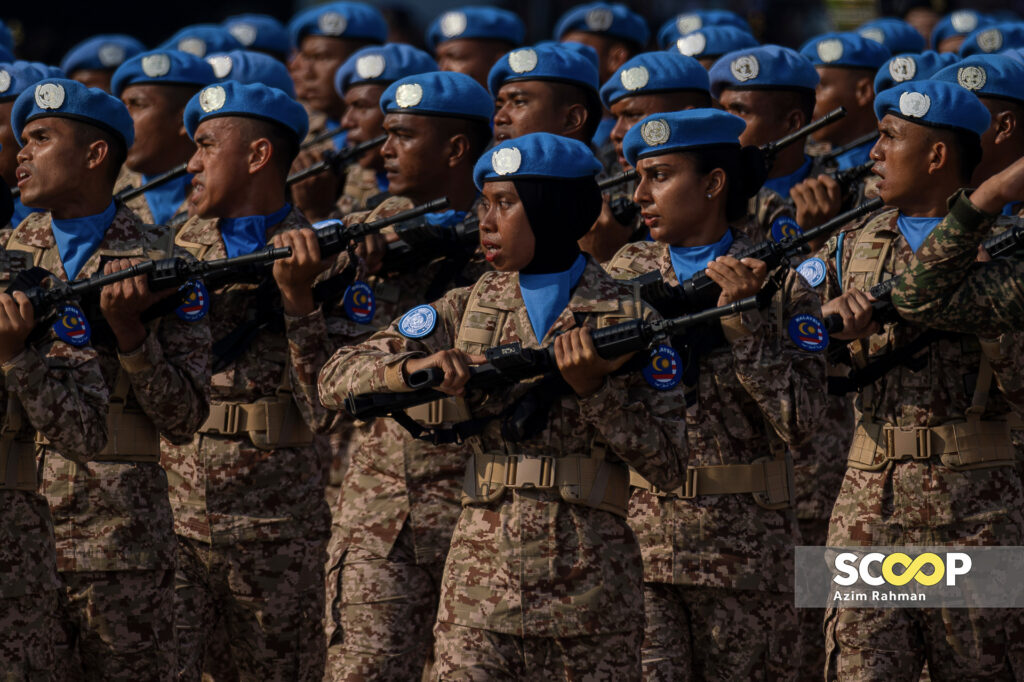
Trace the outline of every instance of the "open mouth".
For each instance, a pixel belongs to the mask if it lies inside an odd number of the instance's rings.
[[[26,181],[31,177],[31,172],[27,169],[22,166],[18,166],[16,170],[16,181],[19,188]]]

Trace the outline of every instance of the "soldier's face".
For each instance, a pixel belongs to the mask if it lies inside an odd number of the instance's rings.
[[[879,123],[880,136],[869,156],[875,163],[871,171],[880,177],[878,185],[879,194],[888,206],[901,208],[911,205],[916,201],[923,183],[927,183],[929,178],[929,167],[932,161],[932,137],[924,126],[917,125],[892,115],[886,115]]]
[[[385,90],[384,86],[368,84],[351,87],[345,95],[346,110],[341,122],[341,127],[348,131],[347,144],[357,144],[367,141],[382,134],[384,116],[379,107],[380,96]],[[360,165],[367,168],[376,168],[382,164],[379,148],[365,153],[359,161]]]
[[[292,62],[292,74],[298,99],[306,103],[314,110],[326,113],[330,116],[341,116],[342,101],[334,89],[334,75],[338,68],[354,50],[345,41],[325,36],[307,36],[302,39],[300,55]]]
[[[182,102],[188,99],[170,97],[174,87],[150,84],[139,84],[126,87],[120,96],[134,121],[135,139],[127,154],[126,164],[131,170],[151,175],[166,171],[177,162],[176,152],[187,139],[187,133],[184,128]]]
[[[19,147],[15,138],[10,121],[10,116],[13,105],[13,101],[0,103],[0,175],[7,184],[13,187],[16,183],[15,170],[17,166],[17,155]]]
[[[487,261],[499,272],[515,272],[523,269],[533,260],[535,249],[535,238],[529,223],[526,212],[513,183],[507,182],[488,182],[484,184],[479,208],[480,222],[480,242]]]
[[[612,104],[610,110],[616,120],[610,135],[620,166],[625,170],[630,168],[622,150],[622,143],[627,132],[644,117],[658,113],[687,110],[707,105],[707,99],[703,94],[687,93],[680,93],[661,93],[626,97]]]
[[[70,76],[71,79],[79,82],[89,87],[98,88],[109,93],[113,71],[102,69],[81,69],[73,72]]]
[[[16,181],[21,190],[21,200],[26,206],[51,210],[58,210],[69,202],[75,201],[84,176],[91,168],[89,146],[80,142],[72,122],[59,117],[47,117],[30,121],[22,130],[24,145],[17,154]]]
[[[572,31],[567,33],[561,38],[561,42],[570,42],[585,45],[591,48],[597,53],[599,69],[599,81],[603,84],[608,78],[612,76],[618,65],[614,69],[610,68],[609,59],[609,53],[611,46],[611,41],[598,34],[581,31]]]
[[[640,177],[633,199],[641,206],[641,216],[653,240],[676,246],[689,246],[687,239],[694,231],[694,226],[705,217],[696,209],[707,204],[704,197],[707,176],[699,175],[694,159],[688,154],[670,153],[638,160],[637,167]]]
[[[812,118],[817,119],[841,106],[845,107],[851,114],[873,106],[873,88],[870,77],[861,70],[832,67],[817,67],[820,80],[816,90],[816,102]],[[819,130],[811,136],[816,142],[831,142],[844,139],[851,125],[856,125],[857,116],[847,116]]]
[[[241,127],[234,122],[233,117],[222,117],[204,121],[197,128],[195,134],[196,151],[188,162],[188,172],[194,174],[192,181],[193,188],[189,198],[191,214],[205,218],[221,218],[240,217],[234,213],[234,208],[246,194],[250,171],[251,142],[242,134]]]
[[[440,196],[434,193],[439,185],[438,163],[449,155],[448,141],[438,128],[433,117],[405,114],[386,114],[383,126],[388,138],[380,149],[391,193],[426,200]]]
[[[440,70],[462,73],[471,77],[486,88],[489,71],[498,60],[502,56],[511,49],[513,45],[493,40],[471,39],[456,39],[443,42],[437,46],[435,56]]]
[[[724,89],[720,97],[720,102],[725,111],[744,119],[746,127],[739,137],[740,143],[745,146],[750,145],[759,146],[780,138],[789,132],[786,120],[787,111],[781,111],[776,100],[771,92],[747,90]]]
[[[504,84],[497,94],[494,121],[494,135],[497,142],[522,136],[531,133],[542,132],[561,134],[565,131],[566,123],[564,108],[555,106],[555,93],[548,83],[541,81],[518,81]]]

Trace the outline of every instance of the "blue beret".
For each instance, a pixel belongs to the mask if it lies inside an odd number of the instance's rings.
[[[182,51],[200,57],[204,57],[209,54],[220,53],[238,49],[243,49],[243,45],[224,27],[216,24],[196,24],[181,29],[159,47],[163,49],[172,49]]]
[[[254,50],[272,53],[284,57],[289,53],[291,46],[288,32],[284,25],[272,16],[261,14],[243,14],[230,17],[221,24],[247,50]]]
[[[924,37],[912,26],[906,22],[895,18],[880,18],[863,24],[856,32],[860,35],[883,45],[894,55],[904,53],[917,53],[923,51],[926,47]]]
[[[902,83],[878,94],[874,102],[875,115],[880,120],[887,114],[892,114],[917,124],[936,127],[961,129],[981,135],[990,125],[990,115],[987,109],[974,94],[956,84],[934,80],[923,80]]]
[[[50,76],[42,69],[40,64],[26,61],[16,61],[5,63],[0,63],[0,102],[5,102],[13,100],[31,85]]]
[[[301,40],[308,35],[325,36],[341,39],[364,40],[376,43],[385,43],[389,31],[386,21],[377,9],[362,3],[341,1],[315,6],[296,15],[289,24],[288,28],[293,46],[300,47]]]
[[[920,54],[902,54],[891,58],[879,69],[874,81],[874,90],[876,94],[903,82],[924,80],[930,78],[936,73],[946,67],[959,61],[959,57],[952,53],[940,53],[932,51],[927,51]]]
[[[84,122],[107,131],[121,138],[127,150],[134,142],[134,128],[132,119],[123,103],[117,98],[97,88],[89,88],[79,82],[67,79],[57,79],[47,78],[22,91],[15,101],[11,113],[11,123],[15,138],[21,146],[23,127],[32,120],[47,117],[62,117]]]
[[[57,78],[62,79],[67,77],[67,75],[60,67],[47,64],[40,62],[27,62],[44,74],[43,78]]]
[[[124,63],[114,73],[111,82],[111,93],[119,97],[127,86],[137,84],[192,85],[199,87],[213,83],[216,79],[213,69],[205,60],[192,54],[175,50],[156,50],[137,55]]]
[[[285,65],[279,60],[270,55],[259,52],[239,50],[207,56],[206,60],[213,70],[215,77],[220,81],[233,80],[242,84],[261,83],[280,90],[290,97],[295,98],[294,83]]]
[[[995,97],[1024,102],[1024,90],[1021,86],[1024,82],[1024,63],[1006,55],[972,55],[953,65],[942,69],[932,76],[933,80],[955,83],[981,97]]]
[[[630,128],[623,141],[623,153],[630,165],[635,167],[638,160],[650,156],[695,149],[709,146],[726,144],[740,146],[739,137],[747,125],[743,119],[716,109],[701,109],[654,114],[645,118]]]
[[[98,35],[79,43],[68,52],[62,60],[60,66],[65,73],[70,74],[74,71],[84,69],[115,70],[126,60],[144,51],[145,47],[135,38],[125,35]]]
[[[681,37],[705,28],[715,26],[731,26],[747,33],[753,33],[749,23],[739,15],[733,12],[725,10],[694,10],[696,11],[681,13],[666,21],[659,29],[657,39],[659,46],[665,49],[671,46]]]
[[[602,102],[607,107],[623,98],[654,93],[693,90],[707,93],[709,85],[708,73],[695,59],[666,51],[641,54],[625,62],[603,86],[600,91]]]
[[[481,190],[486,181],[511,181],[516,179],[541,178],[566,179],[592,177],[603,168],[587,145],[577,140],[548,133],[532,133],[502,142],[481,156],[475,164],[473,175],[476,187]]]
[[[984,54],[997,53],[1003,50],[1024,47],[1024,24],[1015,22],[1005,22],[992,24],[978,29],[967,36],[960,48],[959,53],[963,58],[976,54]]]
[[[679,37],[668,49],[669,51],[696,58],[708,58],[717,57],[737,50],[755,47],[759,45],[758,41],[749,33],[731,26],[711,26]]]
[[[507,10],[486,6],[468,6],[446,12],[435,19],[426,31],[426,45],[432,52],[442,42],[457,39],[476,39],[497,40],[515,46],[521,45],[525,38],[525,27],[518,15]]]
[[[566,33],[577,31],[605,35],[632,42],[641,46],[646,45],[650,32],[645,19],[622,4],[611,4],[600,1],[572,8],[564,14],[557,23],[554,32],[555,39],[561,40]]]
[[[819,80],[818,72],[807,59],[794,50],[776,45],[762,46],[734,51],[722,56],[709,70],[712,95],[717,99],[725,89],[814,90]]]
[[[226,116],[235,116],[259,119],[279,124],[293,133],[297,142],[302,140],[308,132],[308,115],[303,106],[280,90],[258,83],[242,84],[232,80],[207,86],[191,98],[185,108],[184,121],[187,132],[192,139],[199,125],[207,119]]]
[[[0,47],[6,48],[6,51],[13,54],[14,44],[12,32],[2,20],[0,20]]]
[[[857,68],[876,71],[891,57],[890,51],[880,43],[852,32],[845,33],[828,33],[812,39],[803,45],[800,51],[803,56],[811,61],[814,66]]]
[[[943,16],[933,29],[931,36],[931,44],[933,49],[937,49],[941,42],[949,38],[957,36],[966,36],[980,28],[991,25],[994,21],[989,17],[976,11],[968,9],[962,9]]]
[[[567,83],[579,86],[597,93],[599,86],[598,68],[594,61],[582,50],[557,43],[545,43],[530,47],[518,48],[501,57],[490,70],[487,82],[490,93],[496,97],[502,85],[508,82],[521,81],[546,80]]]
[[[346,91],[354,85],[371,84],[387,85],[403,77],[439,70],[437,64],[432,57],[425,52],[407,44],[391,43],[380,46],[372,46],[361,49],[352,54],[337,70],[334,79],[335,89],[342,98]]]
[[[494,109],[494,101],[488,92],[472,78],[462,73],[435,71],[406,77],[391,84],[381,96],[380,105],[383,113],[394,113],[432,115],[445,117],[473,119],[490,122]]]

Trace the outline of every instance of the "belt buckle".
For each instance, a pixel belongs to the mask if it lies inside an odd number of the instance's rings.
[[[239,405],[233,404],[224,404],[224,416],[221,424],[213,429],[222,435],[233,435],[237,433],[238,429],[238,425]]]
[[[555,462],[553,457],[545,456],[509,455],[506,473],[506,486],[517,489],[524,488],[549,489],[555,486]]]
[[[698,470],[696,467],[688,466],[685,473],[685,480],[680,493],[681,499],[694,499],[698,494],[697,486],[698,478]]]
[[[928,460],[931,456],[929,432],[928,427],[912,427],[908,428],[894,427],[889,431],[891,435],[890,448],[890,459],[895,461],[910,460]]]

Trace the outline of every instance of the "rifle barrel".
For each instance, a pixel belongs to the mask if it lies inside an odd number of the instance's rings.
[[[630,170],[620,174],[607,178],[599,182],[598,186],[601,191],[609,189],[612,187],[638,179],[639,176],[637,170]]]
[[[822,161],[829,161],[855,148],[865,144],[877,138],[879,134],[876,130],[858,138],[838,148],[829,151],[818,158]]]
[[[801,139],[805,138],[824,127],[844,117],[847,112],[845,108],[841,106],[825,114],[822,118],[808,124],[801,128],[777,140],[763,145],[760,149],[768,156],[772,156],[782,149]]]
[[[289,176],[286,181],[286,185],[291,185],[332,168],[340,166],[370,150],[384,143],[388,135],[381,135],[353,146],[347,147],[335,153],[328,151],[324,153],[324,158],[308,167]]]
[[[155,261],[149,260],[137,264],[116,272],[100,275],[96,275],[85,280],[70,283],[68,287],[74,296],[78,296],[114,283],[151,272],[155,265]]]
[[[115,198],[124,201],[130,200],[154,188],[181,177],[187,173],[187,162],[174,167],[167,171],[156,176],[147,182],[135,188],[127,188],[122,190],[115,195]]]
[[[336,127],[325,130],[315,136],[301,145],[301,149],[307,149],[342,133],[344,129],[337,125]]]

